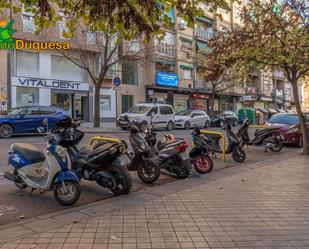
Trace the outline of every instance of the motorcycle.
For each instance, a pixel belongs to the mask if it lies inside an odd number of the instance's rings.
[[[226,148],[221,148],[219,142],[218,143],[219,140],[205,134],[205,135],[207,139],[207,143],[206,141],[208,151],[214,155],[216,154],[214,153],[222,153],[224,149],[225,150],[225,154],[232,154],[232,156],[233,160],[237,162],[241,162],[245,161],[246,157],[246,153],[245,152],[242,148],[241,142],[234,132],[233,133],[232,128],[230,124],[226,124],[225,127],[226,133],[228,140],[228,144]]]
[[[267,128],[259,130],[258,129],[255,131],[254,138],[251,140],[248,133],[248,129],[251,124],[250,119],[246,118],[243,123],[238,130],[236,135],[238,136],[241,141],[242,146],[246,145],[244,144],[255,146],[265,147],[265,151],[270,150],[273,152],[279,152],[282,150],[283,146],[283,140],[284,140],[282,136],[278,130],[278,128]]]
[[[146,140],[151,149],[150,150],[149,157],[153,159],[160,167],[162,169],[164,169],[171,173],[175,174],[179,178],[183,179],[188,177],[190,173],[191,167],[187,160],[183,159],[180,154],[186,151],[188,144],[185,140],[181,138],[177,138],[173,135],[169,134],[165,134],[163,139],[156,144],[156,133],[153,132],[154,126],[152,121],[153,115],[152,113],[151,118],[150,125],[147,126],[144,131],[145,137]]]
[[[45,132],[43,126],[37,129],[39,133],[43,133],[48,146],[43,152],[31,144],[21,143],[16,143],[12,144],[9,154],[8,162],[14,169],[13,173],[7,171],[4,173],[4,177],[13,182],[20,189],[32,188],[33,192],[36,188],[41,192],[52,190],[55,198],[58,203],[65,206],[74,204],[79,199],[81,192],[79,177],[71,170],[71,161],[66,149],[59,144],[60,138],[57,134],[53,134],[49,131]],[[44,120],[42,123],[48,127],[48,121]]]
[[[93,144],[94,139],[92,139],[90,145],[79,148],[78,145],[85,134],[77,128],[83,121],[74,121],[71,119],[67,119],[57,123],[53,132],[60,135],[61,139],[60,144],[67,149],[67,150],[72,162],[72,167],[79,177],[86,180],[95,181],[99,185],[112,191],[116,195],[128,194],[131,190],[132,184],[132,179],[126,167],[130,162],[126,155],[126,152],[128,148],[127,144],[123,141],[118,139],[109,139],[111,140]]]
[[[207,137],[202,134],[200,130],[196,125],[192,133],[193,142],[194,146],[189,153],[190,158],[193,165],[196,171],[202,174],[205,174],[211,172],[213,168],[213,162],[209,154],[207,142],[208,144],[210,141]]]
[[[128,171],[136,171],[140,179],[144,182],[150,184],[154,182],[159,178],[160,174],[160,168],[158,164],[154,161],[149,158],[150,151],[150,147],[148,143],[145,138],[145,133],[141,132],[137,125],[135,125],[133,121],[129,121],[127,116],[124,117],[128,122],[128,129],[130,132],[129,138],[134,154],[129,153],[131,161],[130,165],[128,167]]]

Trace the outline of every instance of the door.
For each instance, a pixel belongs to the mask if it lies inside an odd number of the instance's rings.
[[[36,133],[38,127],[43,126],[43,119],[41,115],[40,114],[39,107],[37,107],[33,106],[35,107],[30,107],[24,110],[21,114],[17,121],[15,126],[17,131],[18,130],[21,133]]]
[[[152,107],[148,113],[147,112],[147,116],[151,117],[149,119],[150,122],[152,113],[154,113],[155,114],[152,119],[153,123],[155,127],[159,127],[157,126],[160,125],[160,119],[158,113],[158,107]]]
[[[160,110],[159,119],[158,123],[159,127],[166,127],[169,121],[175,122],[174,121],[174,113],[172,108],[168,106],[160,106]]]

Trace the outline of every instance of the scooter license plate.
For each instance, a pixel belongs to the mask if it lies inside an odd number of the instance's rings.
[[[130,161],[127,155],[122,155],[118,157],[117,156],[117,160],[116,158],[118,164],[121,166],[125,166],[130,164]]]

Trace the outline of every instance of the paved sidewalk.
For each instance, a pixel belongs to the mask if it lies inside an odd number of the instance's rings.
[[[198,178],[180,181],[160,186],[138,194],[114,198],[105,202],[106,210],[96,209],[91,212],[80,211],[81,217],[71,217],[71,223],[55,230],[56,224],[46,222],[43,226],[39,221],[35,224],[28,223],[29,229],[35,230],[39,233],[20,240],[7,239],[9,242],[0,248],[36,249],[41,248],[67,249],[71,248],[92,249],[175,248],[301,248],[309,248],[309,184],[308,157],[296,155],[292,158],[284,154],[270,157],[261,163],[256,163],[249,165],[241,165],[222,170]],[[59,222],[63,222],[70,217],[64,215],[59,218]],[[0,232],[0,241],[5,241],[5,234]],[[16,236],[20,232],[16,228]]]
[[[86,123],[82,123],[80,129],[85,132],[88,133],[124,133],[129,132],[118,127],[116,127],[116,122],[101,122],[100,127],[101,128],[97,128],[93,127],[93,123],[91,122],[84,122]]]

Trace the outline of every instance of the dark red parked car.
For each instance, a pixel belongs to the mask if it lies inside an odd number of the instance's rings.
[[[284,138],[284,143],[289,144],[297,145],[298,147],[302,147],[303,143],[302,142],[301,127],[300,129],[299,119],[297,115],[298,114],[286,114],[280,113],[282,114],[277,114],[273,116],[268,120],[267,124],[271,127],[276,127],[280,128],[280,131]],[[309,133],[309,114],[304,114],[308,135]]]

